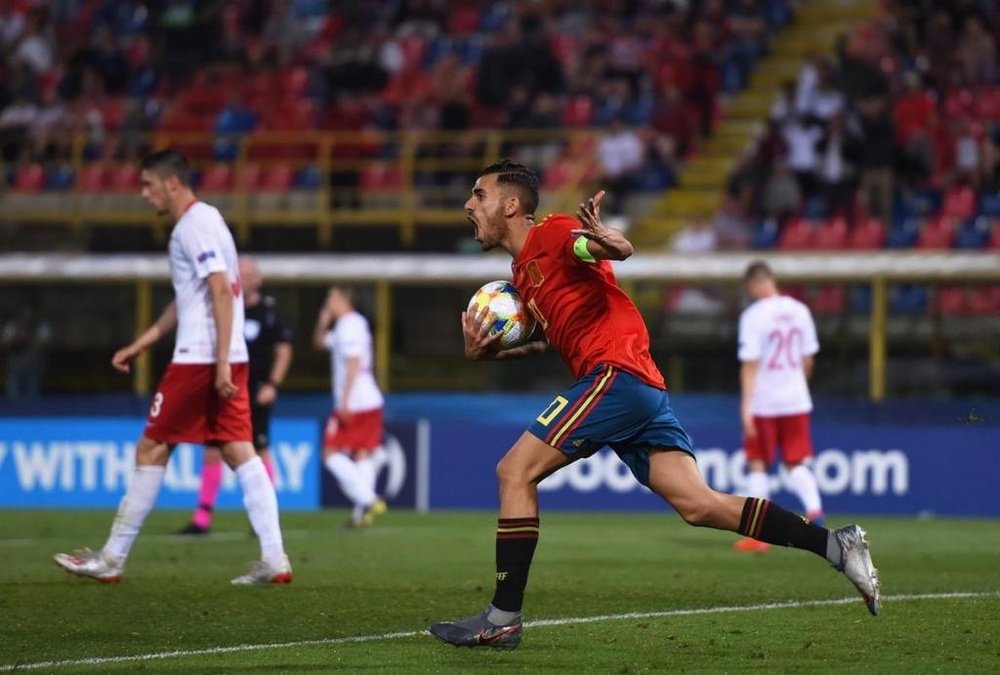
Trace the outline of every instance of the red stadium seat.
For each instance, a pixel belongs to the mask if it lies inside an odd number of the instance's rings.
[[[400,189],[402,185],[402,175],[398,165],[385,162],[373,162],[360,171],[359,184],[363,190],[374,191],[383,191]]]
[[[215,163],[203,173],[200,189],[206,192],[231,192],[234,188],[235,178],[232,165],[225,163]]]
[[[987,248],[995,251],[1000,249],[1000,221],[994,220],[991,230],[989,242]]]
[[[239,188],[252,192],[260,188],[263,182],[263,177],[265,172],[264,168],[260,163],[254,162],[247,162],[237,174],[235,185]]]
[[[967,313],[967,300],[965,287],[959,286],[943,286],[939,289],[938,298],[938,303],[940,311],[944,315],[961,315]]]
[[[783,295],[791,297],[803,303],[809,304],[805,285],[799,284],[788,284],[782,286],[781,292]]]
[[[824,315],[838,315],[842,313],[846,305],[846,301],[847,295],[844,286],[840,284],[828,284],[818,288],[811,304],[812,307],[817,314]]]
[[[920,230],[917,242],[917,247],[923,249],[951,249],[955,236],[955,229],[951,218],[946,216],[940,216],[931,219],[926,222]]]
[[[103,191],[107,184],[108,176],[107,167],[103,164],[95,163],[85,165],[78,176],[77,186],[79,190],[89,193],[95,193]]]
[[[544,189],[559,189],[567,184],[573,170],[573,163],[566,159],[560,159],[548,167],[544,174],[542,185]]]
[[[261,175],[258,183],[258,187],[261,191],[268,192],[284,192],[289,190],[293,183],[294,177],[294,173],[290,166],[282,163],[270,165]]]
[[[840,250],[847,247],[847,236],[848,230],[846,220],[842,217],[835,217],[825,221],[815,230],[815,240],[814,244],[817,249],[830,250]]]
[[[855,224],[848,234],[847,245],[850,249],[859,250],[874,250],[882,248],[886,235],[884,224],[878,218],[869,218],[861,222]]]
[[[297,66],[284,71],[280,72],[278,78],[281,94],[285,100],[292,101],[300,99],[304,96],[308,88],[309,82],[309,72],[305,67]]]
[[[966,185],[954,186],[946,192],[942,208],[942,215],[949,216],[958,220],[964,220],[969,218],[975,214],[976,210],[977,197],[976,192],[971,186]]]
[[[562,116],[562,122],[565,126],[574,127],[584,127],[589,125],[593,109],[593,103],[590,97],[586,96],[575,96],[567,101]]]
[[[778,240],[777,248],[785,250],[807,250],[815,247],[815,228],[810,222],[804,219],[793,219],[784,225]]]
[[[20,167],[16,172],[12,187],[14,191],[24,193],[34,193],[38,192],[43,188],[45,181],[45,172],[41,164],[35,163]]]
[[[988,285],[973,288],[970,293],[967,301],[969,313],[982,316],[995,316],[1000,314],[1000,285]]]
[[[110,170],[107,184],[111,191],[124,193],[127,192],[133,193],[139,191],[141,187],[140,178],[140,173],[137,167],[131,163],[125,163],[117,166]]]

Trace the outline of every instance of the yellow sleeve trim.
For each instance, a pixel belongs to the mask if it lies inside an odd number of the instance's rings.
[[[584,262],[593,263],[597,262],[597,260],[589,250],[587,245],[589,240],[585,236],[581,235],[576,240],[573,247],[574,252],[577,257]]]

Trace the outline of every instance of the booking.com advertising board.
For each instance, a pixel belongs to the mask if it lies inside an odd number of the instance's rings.
[[[1000,499],[995,490],[996,476],[1000,475],[1000,450],[995,429],[973,426],[815,425],[813,434],[817,449],[813,465],[827,512],[1000,516]],[[143,420],[128,418],[61,417],[57,418],[0,419],[0,507],[61,508],[114,507],[123,493],[134,463],[134,442]],[[388,422],[385,449],[378,457],[380,491],[397,507],[493,509],[497,507],[495,464],[523,430],[523,425],[441,419],[433,420],[395,420]],[[582,510],[662,510],[660,500],[637,484],[613,452],[605,450],[560,471],[539,484],[542,508]],[[339,491],[322,469],[319,445],[321,421],[307,418],[278,418],[273,422],[272,433],[279,501],[283,509],[306,510],[345,504]],[[744,487],[745,464],[736,427],[690,427],[702,473],[714,488],[739,493]],[[158,502],[161,508],[191,508],[198,492],[201,448],[183,444],[175,448]],[[231,472],[227,472],[217,507],[241,508],[240,491]],[[774,499],[795,509],[800,508],[776,473],[773,482]]]

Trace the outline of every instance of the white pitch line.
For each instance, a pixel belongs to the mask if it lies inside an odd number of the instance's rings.
[[[277,643],[249,644],[189,650],[177,650],[147,654],[62,660],[0,665],[0,672],[19,670],[48,669],[63,667],[114,664],[163,660],[175,658],[315,646],[330,646],[410,638],[428,634],[422,630]],[[739,606],[726,606],[646,612],[638,612],[555,619],[544,619],[525,622],[525,628],[584,624],[611,621],[729,613],[742,613],[758,611],[829,606],[858,603],[859,597],[833,599],[768,603]],[[952,593],[914,594],[889,596],[882,599],[892,602],[1000,597],[1000,592],[950,592]]]
[[[182,535],[174,533],[150,533],[141,535],[142,540],[201,543],[226,543],[234,541],[254,541],[249,529],[242,531],[217,531],[204,535]],[[49,542],[65,542],[69,537],[65,535],[56,536],[0,539],[0,548],[21,548]],[[302,538],[316,530],[303,529],[282,530],[284,538]]]

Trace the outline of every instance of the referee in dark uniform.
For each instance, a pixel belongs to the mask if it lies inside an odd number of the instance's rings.
[[[272,408],[292,360],[292,331],[281,319],[275,299],[260,292],[263,280],[255,260],[250,257],[241,257],[239,261],[240,281],[244,297],[245,317],[244,333],[249,355],[249,378],[253,445],[264,464],[270,479],[274,482],[274,464],[271,456],[269,434]],[[215,502],[222,482],[223,466],[220,449],[206,445],[197,508],[191,520],[178,534],[206,534],[210,530]]]

